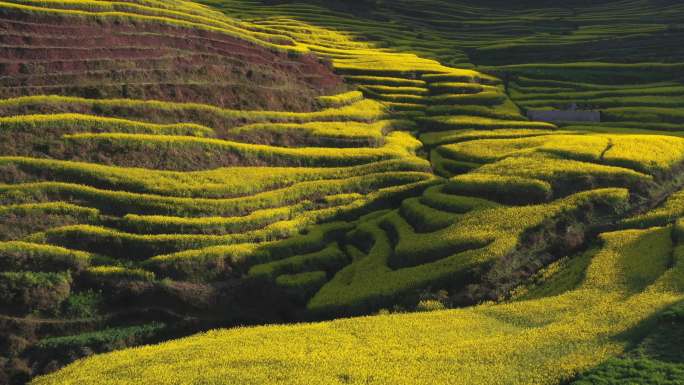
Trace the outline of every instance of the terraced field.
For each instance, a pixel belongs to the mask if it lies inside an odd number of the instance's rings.
[[[628,0],[556,8],[518,4],[505,7],[461,1],[400,1],[349,8],[302,3],[265,4],[246,0],[163,1],[19,0],[0,2],[0,303],[2,382],[40,384],[362,384],[554,384],[606,375],[631,364],[668,369],[671,381],[684,381],[680,359],[652,353],[598,366],[610,358],[626,354],[662,317],[662,311],[684,300],[684,274],[680,252],[683,210],[682,50],[678,44],[684,7],[676,2]],[[601,123],[529,121],[526,110],[560,108],[572,103],[601,110]],[[215,327],[322,320],[318,323],[218,330],[157,345],[96,356],[48,375],[79,357],[180,337]],[[682,323],[675,307],[666,322]],[[324,321],[335,318],[373,314],[369,317]]]

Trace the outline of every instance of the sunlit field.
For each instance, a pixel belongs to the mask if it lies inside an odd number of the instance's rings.
[[[532,0],[509,5],[437,0],[374,2],[211,0],[192,1],[0,0],[0,359],[0,383],[26,384],[684,384],[683,325],[684,143],[684,52],[680,46],[684,6],[674,1],[569,2],[563,9]],[[535,121],[527,112],[569,109],[599,111],[600,121]]]

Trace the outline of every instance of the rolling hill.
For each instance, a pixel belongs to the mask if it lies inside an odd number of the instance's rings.
[[[684,336],[680,304],[684,300],[683,229],[684,99],[683,6],[677,2],[637,0],[503,3],[435,0],[349,3],[230,0],[179,1],[16,0],[0,2],[0,273],[1,382],[44,384],[461,384],[672,383],[684,382],[683,357],[674,344]],[[563,109],[570,104],[601,111],[601,122],[546,122],[529,120],[526,111]]]

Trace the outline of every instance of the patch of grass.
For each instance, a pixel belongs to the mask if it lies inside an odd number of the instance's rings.
[[[151,323],[143,325],[114,328],[110,328],[98,331],[69,336],[45,338],[38,342],[36,348],[46,351],[50,351],[57,352],[88,347],[97,351],[106,351],[131,345],[134,340],[141,341],[152,339],[155,335],[167,326],[162,323]]]

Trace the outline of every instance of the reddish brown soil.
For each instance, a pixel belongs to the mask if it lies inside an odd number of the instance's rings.
[[[330,66],[311,55],[290,55],[265,48],[250,42],[219,33],[151,23],[131,22],[108,22],[29,15],[14,11],[1,15],[0,27],[0,98],[42,94],[55,94],[96,98],[132,98],[205,103],[230,108],[306,111],[313,109],[315,96],[333,93],[342,89],[342,80],[332,72]]]

